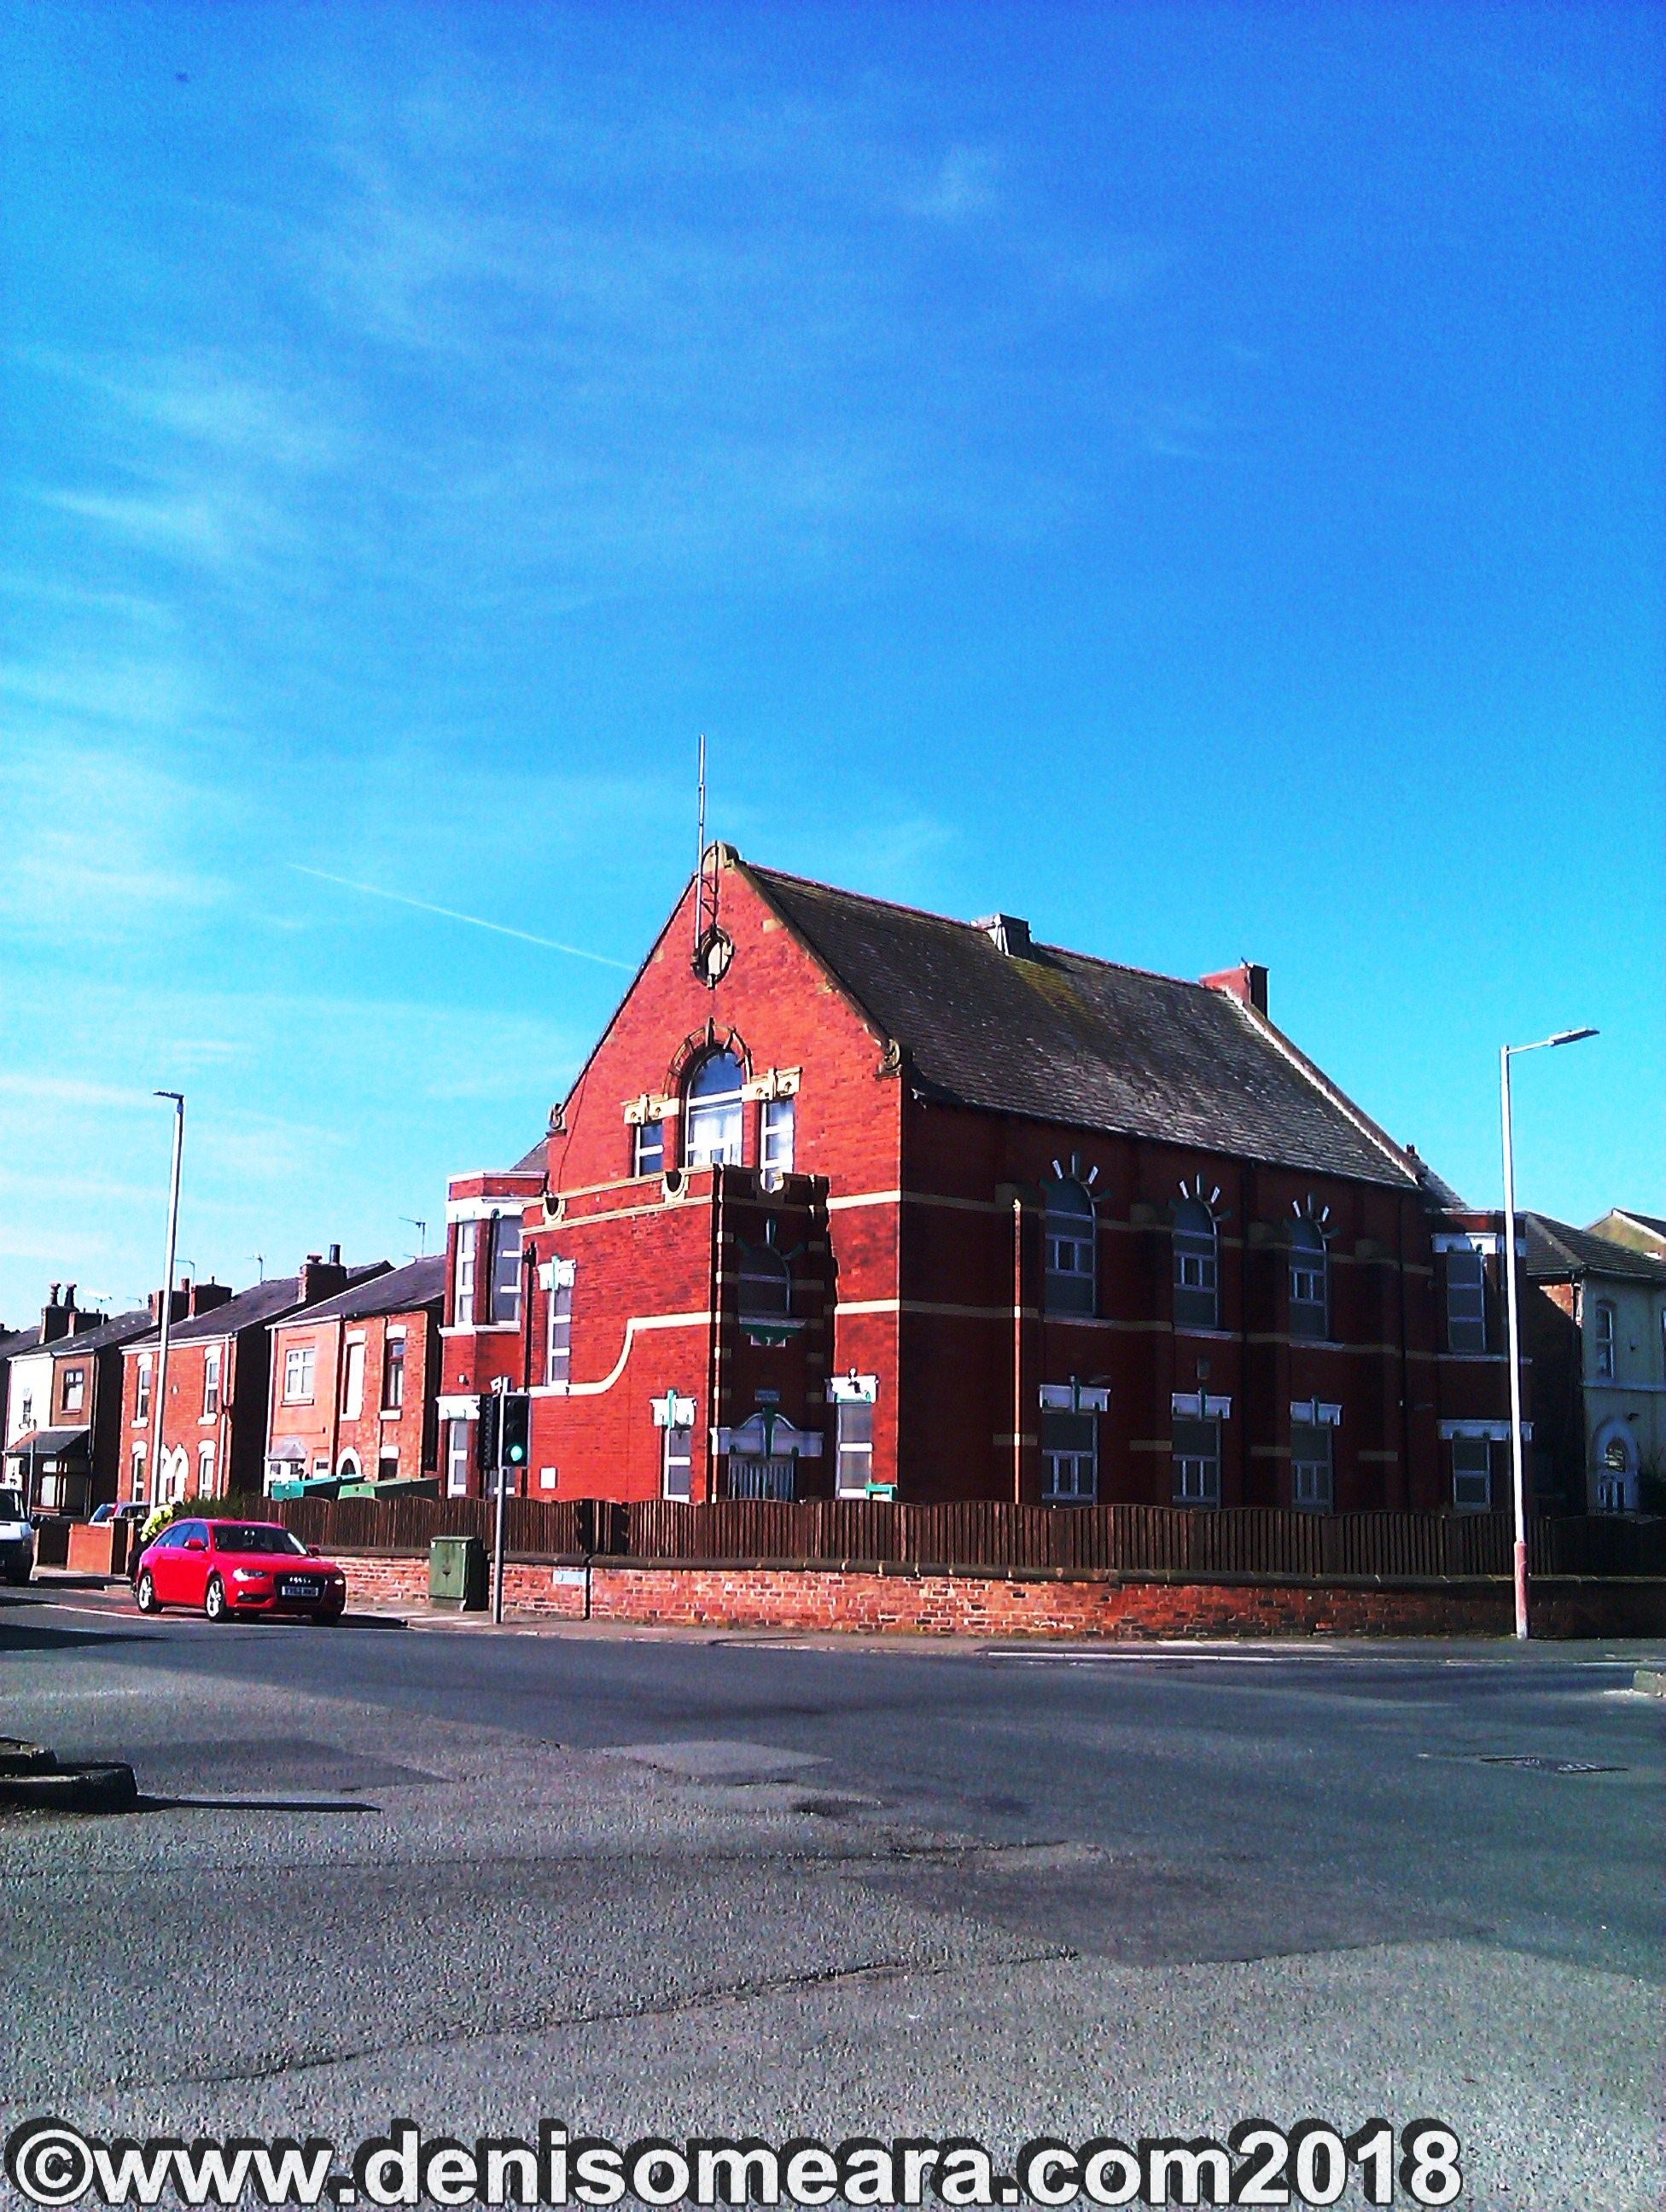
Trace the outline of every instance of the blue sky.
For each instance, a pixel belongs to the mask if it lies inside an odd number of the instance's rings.
[[[1589,1021],[1602,1038],[1521,1066],[1517,1130],[1523,1200],[1579,1221],[1618,1201],[1662,1212],[1662,10],[1620,7],[776,7],[12,4],[0,33],[0,1316],[25,1318],[55,1276],[125,1302],[159,1278],[169,1128],[155,1085],[191,1097],[181,1258],[239,1284],[329,1242],[397,1258],[441,1220],[447,1171],[509,1160],[532,1142],[690,867],[695,736],[710,738],[714,829],[757,860],[951,913],[1022,912],[1043,938],[1184,975],[1254,957],[1270,965],[1274,1017],[1364,1104],[1479,1202],[1498,1202],[1497,1046]],[[480,930],[345,884],[478,915],[596,958]]]

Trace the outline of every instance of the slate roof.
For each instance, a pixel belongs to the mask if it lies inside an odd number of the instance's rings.
[[[41,1326],[37,1322],[27,1328],[0,1336],[0,1363],[38,1348]]]
[[[998,1112],[1183,1144],[1288,1167],[1408,1188],[1426,1188],[1444,1203],[1455,1199],[1254,1012],[1228,993],[1039,945],[1030,959],[1008,957],[977,927],[741,864],[765,896],[848,992],[878,1030],[905,1048],[908,1078],[921,1093]]]
[[[1523,1270],[1530,1280],[1557,1280],[1589,1274],[1629,1279],[1666,1287],[1666,1261],[1596,1234],[1534,1212],[1522,1215],[1527,1253]]]
[[[169,1334],[170,1347],[193,1341],[213,1340],[235,1334],[242,1328],[268,1322],[273,1315],[295,1304],[299,1297],[298,1277],[267,1279],[204,1313],[171,1323]],[[160,1342],[160,1329],[153,1323],[143,1342],[149,1344]]]
[[[89,1426],[53,1428],[31,1431],[18,1437],[4,1448],[8,1457],[18,1455],[49,1455],[64,1454],[78,1443],[84,1443],[90,1436]]]
[[[1636,1223],[1662,1237],[1666,1238],[1666,1220],[1657,1217],[1652,1217],[1629,1208],[1617,1208],[1614,1211],[1627,1220]]]
[[[443,1254],[417,1259],[398,1268],[387,1271],[305,1310],[304,1320],[355,1319],[410,1310],[444,1297],[446,1259]]]
[[[544,1172],[547,1165],[547,1139],[540,1139],[508,1172],[520,1174]]]
[[[85,1354],[125,1344],[155,1327],[148,1309],[141,1309],[108,1318],[95,1328],[77,1331],[39,1348],[51,1352],[53,1357]]]

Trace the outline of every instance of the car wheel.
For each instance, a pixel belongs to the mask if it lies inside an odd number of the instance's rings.
[[[204,1608],[206,1618],[212,1623],[222,1623],[232,1618],[232,1610],[222,1579],[216,1574],[210,1578],[206,1587]]]
[[[141,1613],[148,1614],[157,1614],[162,1608],[155,1595],[154,1581],[149,1570],[141,1572],[135,1586],[136,1602]]]

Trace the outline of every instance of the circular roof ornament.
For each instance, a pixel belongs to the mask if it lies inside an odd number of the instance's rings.
[[[735,948],[733,941],[721,927],[713,926],[703,933],[696,947],[693,965],[695,975],[708,988],[715,988],[726,974],[733,960]]]

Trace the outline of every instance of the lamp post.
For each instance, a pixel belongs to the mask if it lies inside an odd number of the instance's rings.
[[[1533,1050],[1559,1047],[1597,1036],[1596,1028],[1585,1027],[1559,1033],[1524,1046],[1500,1048],[1500,1087],[1505,1224],[1504,1267],[1506,1297],[1514,1542],[1515,1635],[1519,1641],[1529,1638],[1529,1557],[1520,1371],[1520,1348],[1511,1096],[1510,1064],[1513,1056]]]
[[[153,1416],[152,1479],[152,1505],[161,1504],[173,1285],[175,1264],[185,1097],[177,1091],[159,1090],[152,1094],[173,1101],[174,1110],[169,1205],[163,1287],[161,1304],[156,1396]]]

